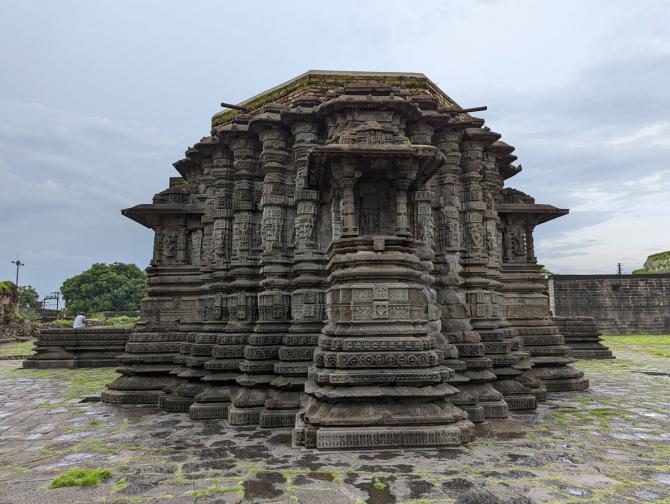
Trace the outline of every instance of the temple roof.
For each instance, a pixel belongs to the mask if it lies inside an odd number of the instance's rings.
[[[239,113],[252,113],[271,103],[287,106],[291,106],[295,101],[306,96],[315,97],[322,101],[326,99],[328,92],[346,86],[359,85],[363,91],[366,86],[371,84],[387,86],[393,88],[395,92],[408,97],[419,94],[429,94],[436,98],[439,107],[451,109],[462,108],[425,75],[420,73],[374,72],[352,71],[311,70],[241,102],[236,105],[247,110],[226,109],[212,116],[212,127],[216,128],[228,123]]]

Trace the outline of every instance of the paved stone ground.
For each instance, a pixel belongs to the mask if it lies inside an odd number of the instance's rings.
[[[160,413],[146,407],[116,408],[97,402],[81,402],[85,397],[98,396],[105,383],[113,378],[114,370],[19,370],[20,361],[0,361],[0,504],[41,503],[199,503],[268,502],[380,504],[393,503],[519,504],[553,502],[583,503],[590,502],[615,503],[643,502],[670,503],[670,358],[670,336],[660,339],[651,350],[646,346],[635,352],[627,345],[610,341],[618,359],[609,361],[582,361],[578,364],[591,378],[590,392],[556,394],[534,414],[514,416],[516,423],[528,428],[526,435],[500,424],[495,430],[513,438],[481,438],[464,448],[445,450],[318,453],[290,448],[290,432],[271,432],[253,428],[230,430],[219,422],[193,423],[185,415]],[[74,467],[111,469],[113,476],[97,486],[49,489],[52,479]]]

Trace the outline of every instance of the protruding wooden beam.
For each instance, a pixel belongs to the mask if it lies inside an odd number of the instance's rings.
[[[238,110],[247,112],[247,108],[245,107],[227,103],[223,102],[220,103],[221,107],[223,107]]]

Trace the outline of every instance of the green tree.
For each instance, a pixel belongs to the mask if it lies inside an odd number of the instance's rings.
[[[40,308],[41,304],[39,300],[39,296],[36,290],[30,285],[19,286],[19,308]]]
[[[96,263],[87,270],[80,274],[65,280],[60,290],[66,303],[66,308],[69,314],[98,312],[105,311],[131,311],[139,309],[139,303],[146,291],[146,274],[135,265],[115,262],[111,264]]]
[[[541,274],[547,279],[553,276],[555,274],[544,267],[542,267],[540,271],[540,275]]]

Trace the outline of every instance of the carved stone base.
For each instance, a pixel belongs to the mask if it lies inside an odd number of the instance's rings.
[[[163,392],[159,390],[155,391],[146,390],[142,391],[128,391],[106,390],[101,393],[101,401],[108,404],[122,405],[123,404],[148,404],[157,406],[158,398]]]
[[[191,405],[188,411],[190,420],[197,420],[227,419],[229,415],[230,402],[212,402],[206,403],[198,402]]]
[[[263,410],[259,416],[259,426],[262,428],[274,429],[279,428],[292,428],[295,424],[295,419],[298,409],[278,410]]]
[[[189,408],[196,401],[196,396],[204,390],[205,386],[203,382],[192,380],[186,380],[182,378],[177,383],[177,385],[171,389],[170,393],[167,393],[159,397],[159,407],[169,412],[189,412]]]
[[[256,389],[243,387],[232,397],[228,420],[231,426],[259,425],[260,415],[263,410],[268,391],[269,390],[260,388]]]
[[[529,370],[516,377],[516,380],[527,388],[531,394],[535,397],[537,402],[545,402],[547,398],[547,390],[545,386],[540,379],[533,375],[531,370]]]
[[[502,394],[493,388],[490,383],[469,383],[459,387],[462,390],[478,399],[478,404],[482,407],[486,418],[507,418],[509,415],[509,409],[507,404],[504,399]]]
[[[194,398],[190,397],[168,396],[161,402],[161,408],[168,412],[183,413],[188,413],[190,406],[194,403]]]
[[[553,380],[544,382],[549,392],[586,391],[589,387],[589,380],[586,378],[575,378],[577,379],[557,380]]]
[[[318,428],[314,436],[305,435],[305,444],[307,448],[328,449],[369,449],[392,448],[427,447],[448,447],[459,446],[472,439],[474,426],[471,422],[465,420],[454,424],[442,426],[409,426],[387,427],[362,427],[355,429],[341,429],[333,427]]]
[[[587,390],[589,386],[589,380],[584,377],[584,373],[568,365],[563,365],[554,367],[537,367],[532,370],[533,375],[541,379],[549,392],[580,391]]]
[[[107,390],[102,392],[101,396],[102,402],[113,404],[151,404],[158,405],[158,398],[164,394],[164,388],[171,386],[174,382],[174,378],[167,376],[135,375],[122,375],[107,386]]]
[[[270,390],[265,399],[264,408],[260,416],[259,425],[264,428],[289,428],[294,427],[296,416],[300,407],[301,399],[304,394],[302,388],[299,390]]]
[[[239,386],[228,383],[219,383],[211,379],[219,379],[223,381],[231,382],[231,375],[227,373],[212,373],[203,378],[205,385],[204,390],[196,396],[196,400],[189,410],[189,415],[191,419],[196,420],[219,419],[227,419],[229,414],[229,410],[231,403],[231,397],[239,391]]]
[[[515,379],[505,379],[497,381],[492,384],[494,388],[503,394],[505,402],[507,403],[510,411],[529,410],[533,410],[537,408],[537,399],[531,392],[531,390],[523,385]]]
[[[510,411],[522,411],[533,410],[537,409],[537,401],[534,395],[529,395],[527,396],[509,396],[505,397],[505,400],[508,405]]]
[[[468,414],[468,419],[474,423],[479,423],[485,420],[484,410],[476,397],[468,393],[468,392],[461,386],[467,384],[467,378],[463,377],[463,383],[457,383],[455,380],[462,376],[457,374],[456,379],[449,382],[458,389],[458,392],[450,397],[450,401],[456,406],[464,411]]]
[[[485,412],[483,406],[477,405],[478,406],[462,405],[458,405],[458,407],[464,410],[468,415],[468,420],[476,424],[479,423],[484,422],[486,418]]]
[[[547,392],[548,392],[546,387],[543,383],[541,387],[534,388],[530,388],[531,393],[533,394],[536,399],[537,402],[546,402],[547,398]]]
[[[486,418],[507,418],[509,415],[509,409],[508,404],[503,400],[496,402],[482,402],[481,404],[484,410],[484,414]]]
[[[259,423],[262,407],[250,408],[237,408],[233,406],[229,406],[228,421],[231,426],[237,426],[258,425]]]
[[[577,359],[611,359],[615,358],[613,355],[611,350],[607,349],[594,348],[586,349],[578,349],[572,348],[572,349],[569,355]]]

